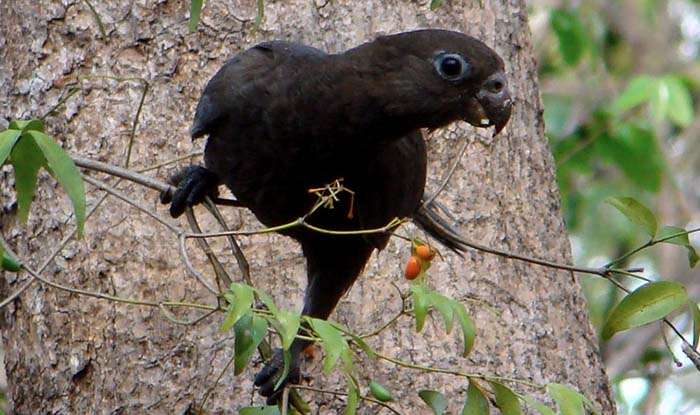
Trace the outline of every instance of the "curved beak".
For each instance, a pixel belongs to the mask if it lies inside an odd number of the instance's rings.
[[[509,92],[507,84],[507,80],[504,73],[500,71],[491,76],[485,81],[477,92],[474,97],[478,107],[474,114],[473,114],[465,120],[478,127],[484,127],[495,126],[494,137],[501,132],[508,122],[510,118],[512,110],[512,99]]]

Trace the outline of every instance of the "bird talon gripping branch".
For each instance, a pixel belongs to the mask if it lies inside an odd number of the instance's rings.
[[[199,102],[191,132],[192,139],[208,135],[204,156],[205,167],[191,167],[176,180],[178,191],[163,198],[175,217],[213,192],[222,183],[267,226],[281,225],[299,218],[311,226],[286,228],[281,232],[299,241],[307,261],[308,281],[302,314],[317,318],[326,319],[344,293],[351,287],[375,249],[384,249],[392,231],[360,234],[331,235],[314,231],[312,227],[345,231],[383,228],[394,219],[410,217],[429,234],[454,249],[449,232],[428,205],[419,211],[426,178],[426,147],[419,129],[435,129],[461,119],[479,128],[494,127],[496,135],[508,124],[512,106],[503,61],[494,51],[478,40],[454,31],[422,30],[381,37],[340,54],[329,54],[308,46],[280,41],[264,42],[234,56],[210,79]],[[279,374],[279,359],[268,364],[255,380],[263,395],[273,397],[281,389],[270,386],[271,374]],[[298,369],[298,356],[309,342],[297,338],[290,347],[291,368]],[[319,198],[339,209],[318,209]],[[342,191],[349,191],[350,198],[336,197]],[[331,186],[317,189],[318,184],[334,182]]]

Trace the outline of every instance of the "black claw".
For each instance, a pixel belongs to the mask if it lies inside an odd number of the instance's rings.
[[[254,385],[259,387],[259,394],[267,398],[267,404],[271,405],[277,403],[286,385],[299,383],[301,379],[301,373],[297,363],[297,356],[292,356],[289,373],[276,389],[275,387],[284,369],[284,354],[281,349],[277,349],[272,358],[259,373],[255,376]]]
[[[215,174],[203,167],[193,165],[185,168],[179,171],[170,178],[170,183],[178,188],[173,193],[166,191],[161,193],[160,198],[161,203],[166,204],[170,203],[170,213],[172,217],[180,217],[187,207],[196,205],[202,202],[206,196],[210,196],[214,197],[218,196],[218,186],[219,182],[218,178]]]

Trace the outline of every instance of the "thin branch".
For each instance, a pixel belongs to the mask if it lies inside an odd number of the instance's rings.
[[[159,309],[164,316],[169,320],[174,323],[180,325],[190,326],[198,324],[218,311],[222,311],[219,309],[213,309],[207,312],[201,316],[196,318],[192,320],[185,320],[179,319],[171,312],[167,308],[167,307],[164,303],[159,304]]]
[[[226,287],[230,286],[232,282],[231,278],[211,248],[206,238],[197,238],[196,241],[200,248],[205,254],[209,260],[212,267],[217,276],[217,280],[222,280]],[[189,224],[192,231],[197,232],[202,232],[193,210],[192,208],[187,208],[185,213]]]
[[[655,239],[653,238],[641,246],[637,247],[630,251],[611,261],[603,267],[609,268],[623,261],[637,253],[645,249],[655,245],[659,243],[665,242],[678,237],[695,233],[700,231],[700,227],[684,231],[675,233],[664,237],[659,239]]]
[[[150,177],[127,169],[90,159],[76,156],[71,157],[76,165],[80,167],[105,173],[131,181],[161,192],[168,191],[175,191],[174,187],[166,183]]]
[[[683,352],[694,365],[699,372],[700,370],[700,355],[697,350],[690,345],[686,343],[684,343],[681,348]]]
[[[252,280],[250,276],[250,266],[237,241],[233,236],[229,236],[228,239],[232,253],[236,259],[239,269],[241,272],[243,279],[248,285],[253,286]],[[216,205],[212,202],[210,198],[206,197],[204,204],[205,206],[217,221],[225,232],[230,230],[230,229],[223,216]]]
[[[319,393],[336,395],[339,396],[346,396],[349,395],[345,392],[329,390],[317,388],[309,386],[301,385],[290,385],[291,388],[301,390],[306,390]],[[363,400],[379,405],[385,408],[398,415],[402,415],[403,414],[389,405],[376,399],[358,394],[358,397]]]
[[[447,174],[436,191],[429,197],[425,201],[421,207],[425,207],[432,204],[439,195],[446,187],[454,174],[467,148],[469,141],[465,140],[457,154],[454,161],[451,166]]]
[[[406,314],[407,312],[406,298],[396,284],[392,282],[392,284],[399,294],[399,298],[401,299],[401,310],[385,323],[376,329],[368,333],[359,335],[357,336],[363,339],[375,336],[379,334],[395,322],[402,316]]]
[[[208,290],[217,297],[218,297],[222,294],[208,283],[203,275],[196,270],[192,264],[189,258],[186,247],[186,240],[184,234],[180,234],[178,238],[179,243],[180,255],[185,265],[188,272],[193,276]]]
[[[145,100],[147,94],[150,86],[146,80],[143,80],[143,89],[137,109],[131,129],[130,134],[130,138],[127,147],[125,158],[125,168],[129,167],[131,159],[133,144],[135,140],[135,135],[138,124]]]
[[[638,279],[647,282],[652,282],[652,280],[643,276],[629,271],[630,270],[610,269],[610,273],[618,274]]]
[[[230,367],[233,363],[236,357],[234,353],[228,361],[225,366],[217,377],[213,385],[208,388],[198,408],[201,411],[203,411],[205,405],[210,395],[213,391],[218,385],[224,374],[228,371]]]
[[[428,372],[446,374],[452,375],[464,378],[475,378],[489,381],[510,382],[525,385],[537,389],[541,389],[545,387],[538,384],[527,380],[501,376],[494,376],[472,373],[463,372],[458,370],[439,368],[440,367],[425,366],[416,364],[381,354],[375,351],[375,356],[381,360],[387,361],[399,366],[411,369]]]
[[[37,270],[38,273],[42,273],[46,268],[65,247],[70,240],[74,237],[77,232],[77,227],[74,227],[61,241],[58,246],[46,259]],[[3,300],[0,304],[0,309],[8,305],[18,297],[36,281],[33,277],[23,284],[19,289]],[[90,208],[86,214],[85,220],[87,221],[102,204],[108,196],[108,194],[104,194],[101,199]]]
[[[158,163],[153,165],[135,170],[139,173],[143,173],[161,168],[190,158],[202,155],[204,153],[200,150],[199,150],[180,156]]]
[[[83,176],[83,179],[87,182],[100,189],[105,191],[132,206],[145,213],[152,218],[163,225],[176,234],[184,234],[184,231],[168,221],[162,218],[157,214],[139,205],[133,201],[133,199],[105,183],[88,176]]]

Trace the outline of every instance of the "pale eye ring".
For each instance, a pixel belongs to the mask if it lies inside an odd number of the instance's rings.
[[[466,78],[469,74],[471,66],[469,64],[460,54],[452,53],[441,53],[434,58],[434,66],[439,75],[443,78],[451,82],[460,81]]]

